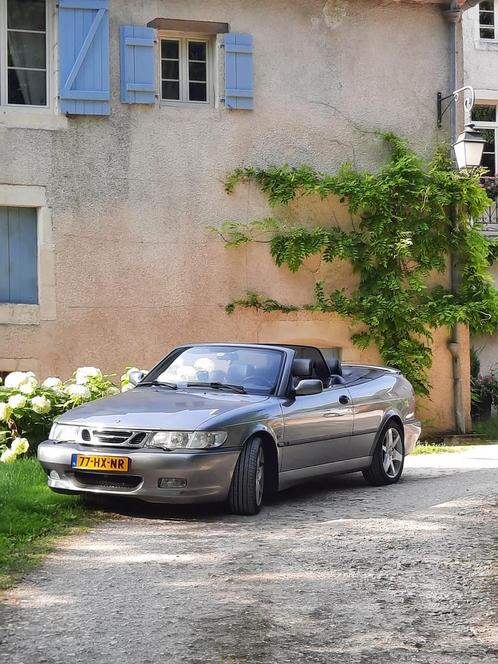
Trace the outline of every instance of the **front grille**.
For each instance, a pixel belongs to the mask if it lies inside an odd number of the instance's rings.
[[[142,478],[138,476],[96,473],[84,472],[85,473],[75,472],[74,477],[79,484],[89,486],[112,488],[135,488],[142,482]]]
[[[106,446],[137,447],[141,447],[148,433],[144,432],[139,432],[127,430],[99,430],[83,429],[81,433],[81,438],[84,443],[95,445]]]

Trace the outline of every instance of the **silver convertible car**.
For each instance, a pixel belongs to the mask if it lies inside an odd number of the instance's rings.
[[[63,414],[53,425],[48,440],[40,444],[37,455],[47,474],[49,487],[61,493],[98,494],[136,498],[151,502],[182,503],[225,501],[232,512],[248,516],[259,512],[265,496],[313,477],[362,471],[366,481],[376,486],[396,483],[402,474],[405,455],[413,450],[420,434],[420,424],[415,418],[415,395],[409,382],[395,369],[361,365],[342,365],[337,359],[326,361],[319,349],[303,346],[244,344],[193,344],[176,348],[148,373],[134,372],[131,377],[135,389],[90,403]]]

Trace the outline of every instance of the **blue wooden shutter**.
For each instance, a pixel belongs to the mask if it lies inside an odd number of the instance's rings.
[[[253,76],[253,40],[251,34],[239,33],[227,33],[224,38],[225,52],[225,105],[231,109],[244,109],[248,110],[254,108]]]
[[[60,107],[62,112],[71,114],[110,115],[109,34],[109,23],[108,0],[59,0],[59,42],[60,80]]]
[[[0,302],[27,304],[36,304],[38,300],[38,265],[37,232],[37,214],[35,208],[26,208],[4,207],[0,209]]]
[[[9,267],[8,216],[8,208],[4,207],[0,207],[0,303],[10,302],[10,278]]]
[[[155,83],[157,74],[155,63],[155,29],[139,26],[121,26],[120,33],[121,73],[121,102],[128,103],[155,104],[156,87]]]

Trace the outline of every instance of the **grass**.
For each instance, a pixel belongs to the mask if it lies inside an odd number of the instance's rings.
[[[466,451],[472,447],[471,445],[463,445],[453,446],[430,444],[422,443],[417,445],[412,455],[432,454],[450,452],[450,453]]]
[[[489,440],[498,441],[498,415],[488,420],[479,422],[475,422],[473,426],[475,432],[480,434],[484,436]]]
[[[13,464],[0,464],[0,590],[5,589],[18,581],[24,574],[37,565],[40,561],[53,547],[54,543],[59,536],[80,531],[97,519],[98,513],[89,511],[78,497],[55,494],[47,486],[46,475],[37,460],[32,458],[18,459]]]

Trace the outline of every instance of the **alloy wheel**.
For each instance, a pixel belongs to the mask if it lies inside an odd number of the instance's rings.
[[[264,488],[264,453],[262,447],[260,447],[258,453],[256,464],[255,486],[256,494],[256,502],[259,507],[262,503]]]
[[[383,461],[383,467],[387,476],[392,479],[398,475],[403,462],[403,445],[401,437],[396,428],[389,428],[386,432],[382,443]]]

